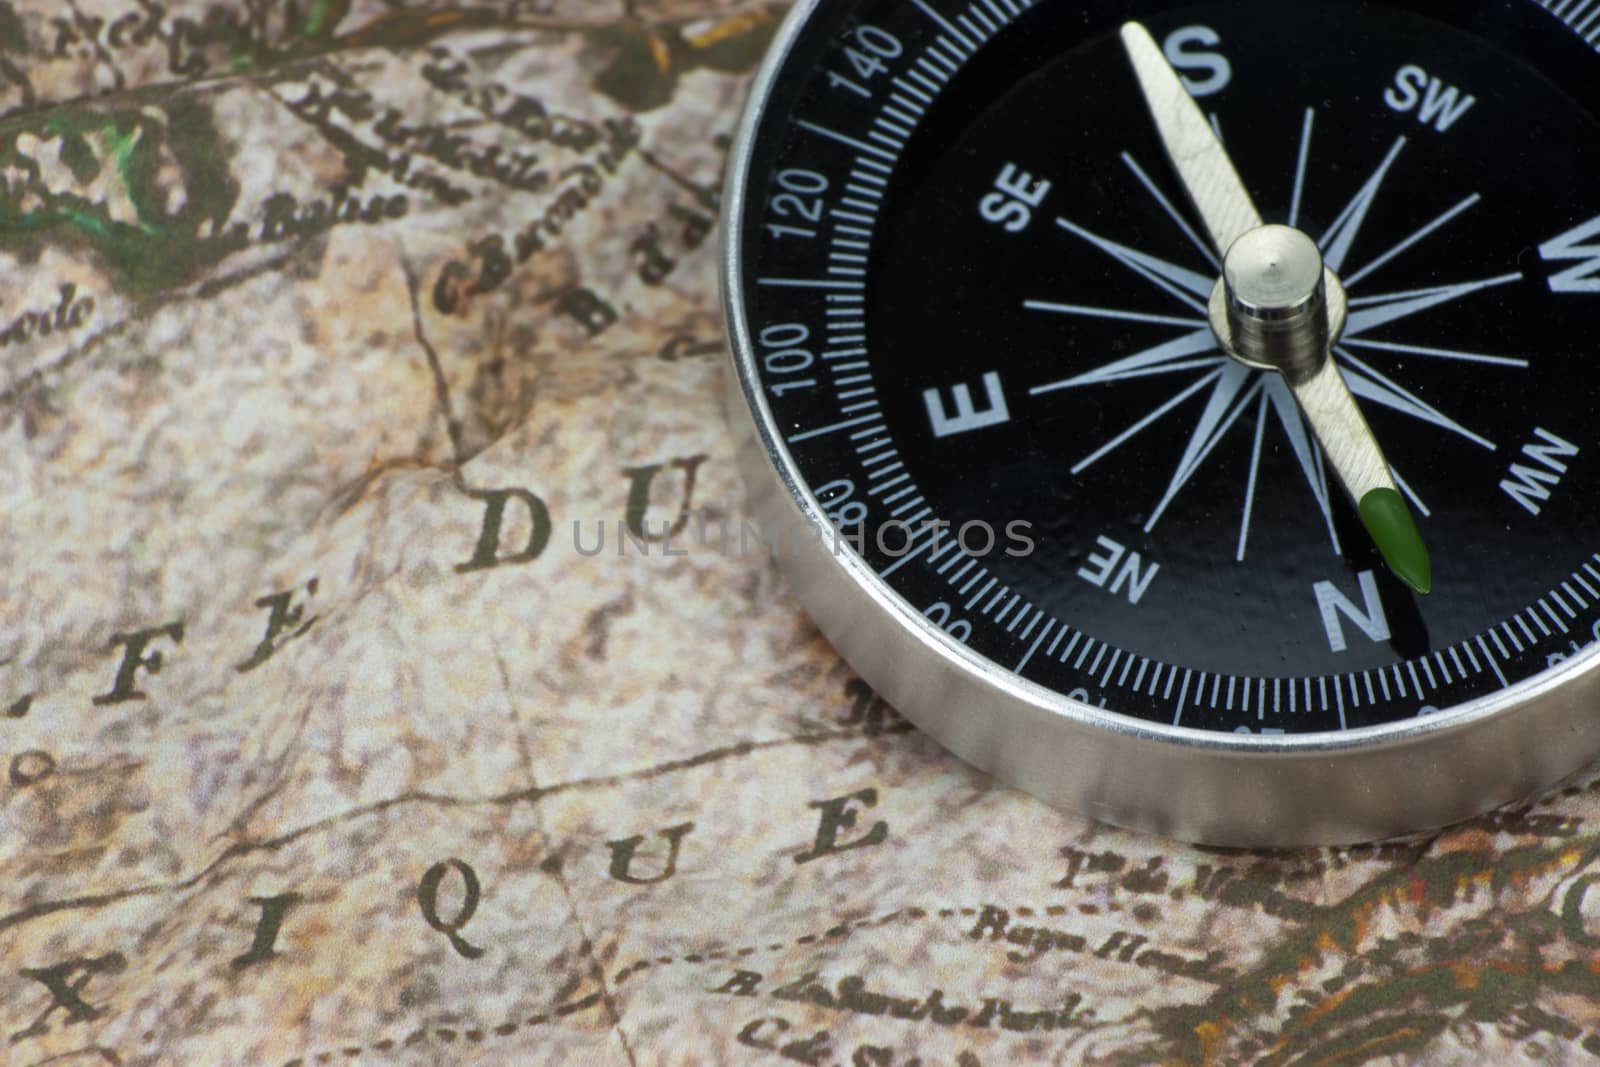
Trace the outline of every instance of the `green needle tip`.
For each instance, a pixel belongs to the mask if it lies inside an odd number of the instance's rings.
[[[1364,524],[1392,572],[1419,594],[1426,595],[1431,591],[1431,566],[1429,554],[1406,503],[1399,493],[1386,487],[1368,492],[1359,503],[1359,511]]]

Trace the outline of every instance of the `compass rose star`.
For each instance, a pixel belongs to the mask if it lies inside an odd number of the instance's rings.
[[[1024,302],[1030,312],[1116,321],[1181,331],[1150,347],[1031,390],[1035,396],[1162,376],[1189,376],[1182,388],[1077,463],[1071,473],[1080,475],[1160,422],[1189,418],[1188,439],[1161,499],[1156,503],[1144,529],[1153,531],[1217,448],[1248,412],[1255,411],[1255,426],[1235,558],[1246,559],[1269,411],[1280,429],[1323,516],[1333,552],[1342,551],[1332,516],[1332,496],[1323,453],[1281,375],[1245,367],[1224,354],[1206,316],[1206,303],[1215,284],[1216,257],[1163,190],[1130,153],[1120,156],[1133,179],[1207,261],[1203,272],[1124,245],[1061,217],[1058,228],[1089,244],[1147,282],[1182,310],[1161,314],[1039,299]],[[1351,393],[1362,401],[1402,414],[1494,452],[1496,444],[1443,412],[1357,355],[1357,351],[1514,369],[1528,368],[1526,359],[1389,341],[1373,335],[1383,327],[1522,279],[1520,272],[1405,291],[1365,293],[1361,283],[1478,205],[1482,197],[1472,193],[1343,278],[1350,295],[1348,324],[1333,351]],[[1407,139],[1398,137],[1318,242],[1328,269],[1341,273],[1391,173],[1401,166]],[[1315,109],[1306,108],[1296,160],[1290,224],[1299,222],[1315,124]],[[1431,514],[1425,503],[1392,468],[1395,483],[1423,516]],[[1198,416],[1182,414],[1201,396],[1204,402]]]

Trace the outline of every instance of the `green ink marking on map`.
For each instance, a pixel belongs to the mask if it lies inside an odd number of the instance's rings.
[[[1431,592],[1431,563],[1429,555],[1409,508],[1399,493],[1387,488],[1371,490],[1361,501],[1358,509],[1364,524],[1392,572],[1414,590],[1423,595]]]
[[[35,246],[43,239],[84,243],[98,253],[129,289],[145,293],[185,283],[239,249],[246,238],[223,228],[237,200],[238,190],[210,112],[197,102],[175,98],[158,114],[151,109],[109,108],[87,103],[64,104],[44,116],[26,114],[0,121],[0,170],[21,176],[9,184],[0,184],[0,247]],[[52,151],[20,148],[25,133],[54,148],[77,187],[47,185],[37,153]],[[182,181],[181,205],[173,210],[173,181]],[[106,192],[92,191],[103,182]]]

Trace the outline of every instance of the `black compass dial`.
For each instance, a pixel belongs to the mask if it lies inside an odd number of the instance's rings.
[[[1225,732],[1328,732],[1431,714],[1512,685],[1596,640],[1600,605],[1600,127],[1600,19],[1566,21],[1534,0],[1473,3],[1235,2],[1189,5],[1000,0],[861,0],[819,5],[786,63],[759,132],[742,228],[746,312],[769,412],[811,492],[883,581],[935,626],[1010,672],[1115,713]],[[1391,575],[1282,375],[1245,366],[1224,353],[1206,312],[1221,260],[1166,153],[1117,30],[1127,18],[1142,20],[1211,123],[1264,219],[1312,236],[1349,297],[1349,319],[1332,353],[1432,551],[1433,590],[1423,597]]]

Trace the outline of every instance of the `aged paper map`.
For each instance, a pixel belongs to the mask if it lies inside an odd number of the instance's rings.
[[[992,1067],[1002,1064],[1496,1064],[1600,1061],[1600,805],[1586,780],[1553,797],[1405,845],[1263,855],[1184,847],[1060,815],[965,768],[887,710],[813,630],[766,556],[684,544],[695,520],[739,520],[743,499],[719,402],[723,360],[713,264],[718,180],[745,89],[782,6],[719,0],[0,0],[0,1061],[9,1064],[701,1064]]]

